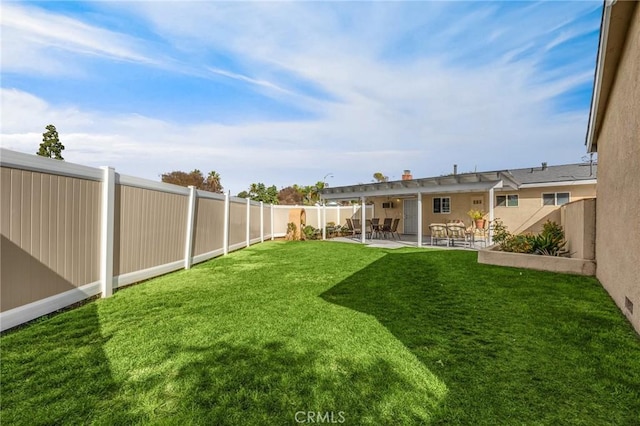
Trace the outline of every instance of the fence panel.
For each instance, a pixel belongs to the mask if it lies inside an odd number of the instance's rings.
[[[97,281],[99,277],[100,194],[101,184],[95,181],[2,167],[1,172],[1,229],[2,241],[1,246],[0,285],[1,293],[0,312],[2,312],[72,290]]]
[[[252,242],[259,242],[261,237],[260,233],[261,229],[260,220],[260,204],[252,202],[250,206],[250,238]]]
[[[185,242],[188,199],[187,195],[181,195],[123,185],[116,185],[115,206],[114,245],[114,276],[120,275],[164,265],[184,259],[184,246]]]
[[[194,244],[193,255],[196,256],[223,250],[224,238],[224,200],[211,199],[205,198],[196,198],[196,211],[194,229]]]
[[[246,199],[232,198],[230,202],[229,229],[229,249],[234,250],[246,246],[246,227],[247,223],[246,218]]]

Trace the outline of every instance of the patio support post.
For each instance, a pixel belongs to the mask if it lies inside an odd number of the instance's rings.
[[[322,231],[322,240],[326,240],[326,206],[323,202],[322,209],[323,222]]]
[[[229,233],[230,211],[230,192],[225,193],[224,208],[224,217],[223,240],[223,255],[227,255],[229,251]]]
[[[113,293],[113,263],[114,241],[115,190],[115,169],[110,167],[102,167],[103,172],[101,202],[101,229],[100,252],[100,282],[102,298],[110,297]]]
[[[192,248],[193,244],[194,222],[195,216],[196,198],[197,194],[195,186],[188,186],[189,190],[188,204],[187,217],[186,229],[185,248],[184,269],[190,269],[192,262]]]
[[[422,193],[418,191],[417,196],[417,247],[422,247],[423,228],[422,217]]]
[[[250,203],[251,201],[248,197],[246,200],[246,247],[250,247],[250,228],[251,222],[250,224],[251,216],[250,214],[251,210],[251,205]]]
[[[361,242],[364,244],[366,241],[366,211],[365,198],[363,195],[361,198]]]
[[[337,218],[336,225],[340,226],[341,222],[340,214],[341,212],[341,206],[337,206],[336,208],[337,210]]]
[[[493,232],[492,230],[494,218],[494,188],[496,187],[491,187],[489,190],[489,216],[488,239],[488,246],[492,245]]]
[[[264,242],[264,205],[263,201],[260,201],[260,233],[261,243]]]
[[[270,213],[271,211],[270,220],[270,226],[271,240],[274,240],[274,206],[272,203],[270,206]]]

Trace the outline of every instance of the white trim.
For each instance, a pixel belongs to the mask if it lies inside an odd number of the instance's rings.
[[[251,201],[248,197],[246,200],[246,247],[249,247],[251,244],[250,237],[251,237],[250,233],[251,229]]]
[[[422,235],[423,231],[422,220],[423,220],[422,215],[422,193],[418,191],[417,196],[417,208],[418,212],[417,217],[418,222],[417,225],[417,247],[422,247]]]
[[[488,238],[488,245],[492,245],[493,230],[492,230],[495,218],[494,210],[495,208],[495,189],[490,187],[489,194],[489,215]]]
[[[116,177],[114,168],[104,166],[102,169],[103,176],[101,192],[101,209],[100,242],[100,276],[101,290],[103,298],[110,297],[113,292],[113,266],[114,244],[114,228],[115,206],[115,183]]]
[[[471,192],[483,192],[487,190],[491,187],[497,185],[503,186],[503,180],[497,181],[493,180],[491,181],[446,184],[423,186],[402,187],[396,188],[363,190],[351,192],[323,192],[323,196],[328,200],[349,199],[360,199],[362,196],[369,197],[390,196],[413,195],[419,190],[424,194],[454,193]],[[336,191],[342,188],[334,188]],[[370,186],[375,184],[366,184]]]
[[[323,202],[322,209],[323,220],[322,223],[323,223],[322,230],[322,240],[326,240],[326,206]]]
[[[260,201],[260,242],[264,242],[264,205],[263,201]]]
[[[365,196],[362,196],[361,199],[361,242],[364,244],[366,241],[366,200]]]
[[[556,182],[534,183],[524,184],[520,185],[519,189],[533,188],[544,187],[569,186],[586,185],[593,185],[597,184],[597,179],[590,179],[586,180],[564,181]]]
[[[615,1],[606,1],[604,6],[602,22],[602,27],[600,32],[599,49],[598,47],[596,69],[594,79],[594,86],[587,131],[587,138],[586,142],[587,148],[587,152],[593,152],[593,146],[595,135],[595,130],[597,115],[600,99],[600,94],[602,83],[608,39],[611,14],[611,9]]]
[[[502,193],[494,195],[495,201],[495,207],[514,208],[519,208],[519,194],[515,193]],[[518,201],[518,205],[514,206],[509,206],[508,203],[508,197],[510,196],[516,196]],[[505,205],[503,206],[498,204],[497,199],[498,196],[505,197]]]
[[[183,268],[184,264],[184,259],[142,270],[141,270],[119,275],[114,278],[114,286],[117,288],[136,283],[144,280],[178,270]]]
[[[195,264],[203,262],[212,258],[220,256],[224,254],[224,250],[222,249],[218,249],[213,251],[194,256],[192,259],[193,264]]]
[[[195,186],[189,186],[188,210],[187,211],[186,236],[185,241],[184,269],[190,269],[192,260],[192,252],[195,216],[196,198],[196,190]]]
[[[571,192],[569,191],[557,191],[553,192],[542,192],[540,198],[542,208],[543,207],[558,207],[567,204],[571,202]],[[562,204],[558,204],[557,197],[558,194],[566,194],[564,193],[569,194],[569,201],[566,203]],[[547,194],[553,194],[554,196],[554,203],[555,204],[551,205],[544,204],[544,195]]]
[[[223,243],[224,255],[227,255],[229,251],[229,239],[230,217],[230,192],[225,192],[224,208]]]
[[[4,331],[11,328],[56,311],[100,293],[101,289],[100,281],[96,281],[77,288],[24,305],[0,313],[0,331]]]
[[[224,194],[218,193],[214,193],[198,189],[196,192],[199,199],[200,198],[204,198],[217,200],[224,201]]]
[[[274,240],[274,206],[275,205],[271,204],[270,209],[271,209],[270,220],[270,239],[273,240]]]
[[[189,189],[185,187],[180,186],[163,182],[159,182],[137,177],[118,174],[116,177],[116,184],[134,187],[144,189],[154,190],[167,193],[170,193],[187,196],[189,195]]]
[[[103,176],[103,171],[99,168],[95,168],[45,157],[18,152],[0,147],[0,166],[49,174],[59,175],[97,181],[101,181]]]
[[[431,213],[434,214],[451,214],[451,209],[452,211],[451,204],[451,196],[440,196],[438,197],[431,197]],[[449,211],[445,212],[444,211],[436,212],[434,211],[434,207],[433,202],[436,198],[441,200],[440,205],[440,210],[442,210],[442,199],[446,199],[445,198],[449,200]]]
[[[246,242],[241,242],[229,246],[229,252],[235,251],[244,248],[246,248]]]

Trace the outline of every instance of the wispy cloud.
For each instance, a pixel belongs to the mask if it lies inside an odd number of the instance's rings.
[[[63,14],[14,5],[7,24],[26,52],[41,52],[41,46],[63,46],[75,58],[95,55],[112,61],[142,64],[150,70],[134,82],[139,93],[128,106],[109,109],[99,102],[80,104],[79,97],[56,92],[60,100],[22,83],[4,89],[1,96],[11,112],[2,118],[4,143],[20,150],[32,151],[39,141],[26,141],[51,120],[69,140],[67,159],[98,165],[108,160],[122,171],[153,178],[172,169],[218,169],[228,187],[237,192],[256,181],[279,185],[314,182],[330,171],[334,173],[333,185],[367,181],[375,170],[398,178],[403,169],[413,169],[415,177],[446,173],[454,162],[463,170],[523,167],[547,160],[552,163],[579,161],[588,111],[588,98],[571,110],[557,110],[556,100],[590,84],[597,43],[598,3],[409,2],[327,3],[108,2],[97,5],[95,12],[135,20],[153,39],[101,27],[80,14]],[[557,52],[585,38],[590,42],[578,45],[582,59],[563,62]],[[47,19],[58,23],[51,39],[32,28]],[[134,72],[123,64],[110,69],[117,81]],[[16,72],[15,58],[1,71]],[[188,119],[184,105],[200,119]],[[137,160],[143,154],[146,160],[142,167]],[[21,22],[24,14],[36,20]],[[29,112],[38,109],[38,121]],[[103,75],[99,84],[110,84]]]

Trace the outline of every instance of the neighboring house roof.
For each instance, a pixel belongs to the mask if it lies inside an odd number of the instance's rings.
[[[551,186],[583,184],[596,184],[597,164],[583,163],[549,166],[545,164],[541,166],[509,170],[465,173],[397,181],[363,184],[325,188],[320,192],[325,199],[353,199],[361,197],[367,197],[399,195],[422,193],[475,192],[485,192],[491,189],[508,189],[516,190],[522,187]]]
[[[555,184],[567,182],[586,181],[592,181],[596,179],[597,175],[597,163],[579,163],[572,164],[542,167],[526,168],[510,170],[509,171],[519,185],[531,185],[545,183],[550,183]]]
[[[636,1],[625,1],[605,0],[603,9],[593,91],[588,125],[585,144],[588,152],[597,152],[597,142],[610,91],[613,86],[617,72],[618,64],[621,57],[635,7],[638,7]]]

